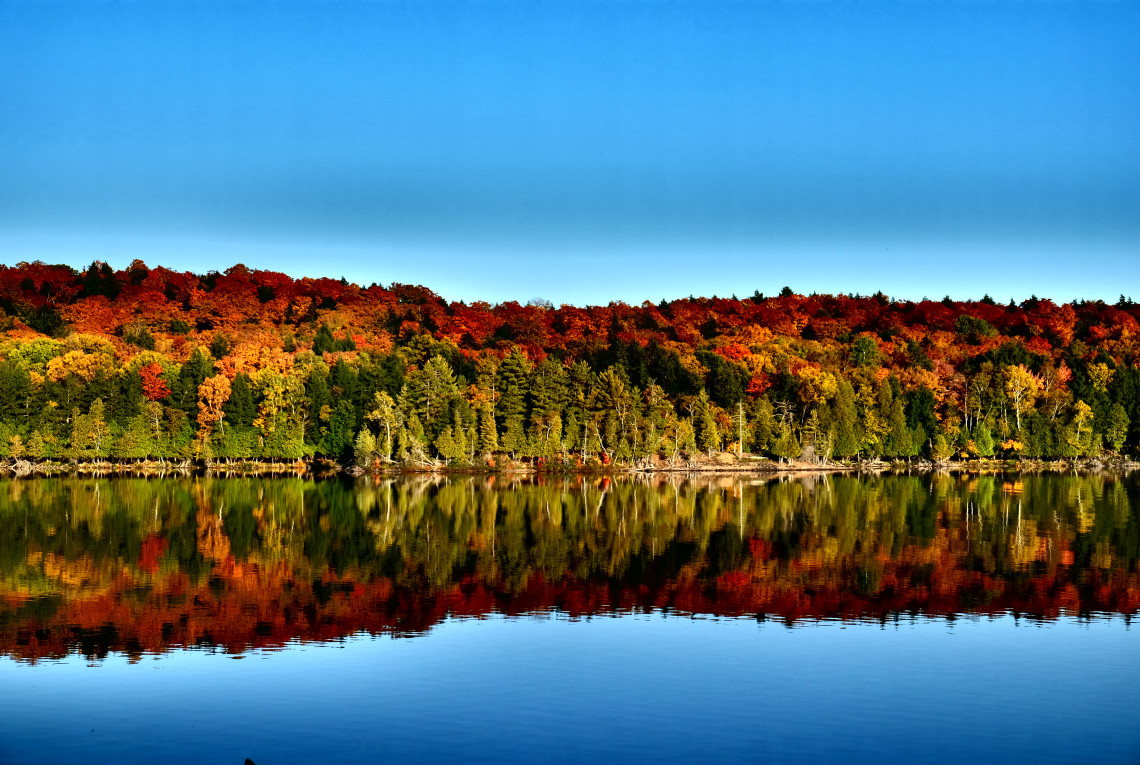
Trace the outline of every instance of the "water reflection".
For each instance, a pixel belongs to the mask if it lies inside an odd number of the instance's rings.
[[[1130,507],[1139,487],[1133,477],[1032,475],[832,477],[785,481],[579,478],[511,481],[496,477],[311,482],[300,479],[44,479],[0,482],[0,653],[29,661],[77,652],[94,659],[116,650],[134,658],[182,647],[209,647],[234,653],[301,641],[327,641],[358,633],[418,634],[449,616],[521,615],[554,610],[575,616],[642,611],[781,620],[790,624],[815,619],[875,620],[1012,613],[1038,619],[1135,613],[1140,601],[1140,531]]]

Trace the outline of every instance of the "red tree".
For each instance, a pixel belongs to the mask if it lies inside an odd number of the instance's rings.
[[[158,401],[166,398],[171,392],[165,380],[161,377],[163,370],[161,365],[152,362],[138,369],[145,397],[152,401]]]

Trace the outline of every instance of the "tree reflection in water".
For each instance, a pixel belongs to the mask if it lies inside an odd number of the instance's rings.
[[[1135,478],[1117,476],[936,474],[925,476],[816,477],[797,480],[573,477],[511,480],[501,476],[317,481],[297,479],[42,479],[0,481],[0,652],[27,661],[78,651],[93,658],[115,651],[133,655],[204,645],[232,652],[367,633],[417,634],[449,616],[516,615],[558,610],[574,617],[636,610],[799,621],[820,619],[891,620],[904,617],[1015,613],[1041,619],[1135,613],[1140,601],[1140,534],[1130,506],[1138,491]]]

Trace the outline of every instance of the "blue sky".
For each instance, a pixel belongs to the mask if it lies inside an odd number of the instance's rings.
[[[301,275],[345,276],[354,282],[419,282],[452,299],[546,299],[579,304],[763,291],[885,292],[898,296],[1110,298],[1140,290],[1140,4],[1119,2],[342,2],[0,2],[0,261],[147,263],[200,271],[241,263]]]

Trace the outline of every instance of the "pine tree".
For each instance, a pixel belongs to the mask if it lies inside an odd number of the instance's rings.
[[[776,425],[773,407],[768,397],[764,396],[758,400],[754,406],[751,429],[752,433],[753,448],[760,453],[770,450],[772,440]]]
[[[428,360],[422,369],[412,375],[408,384],[410,402],[428,432],[435,433],[441,432],[442,428],[450,424],[446,416],[450,402],[459,395],[458,388],[454,373],[448,361],[441,356],[437,355]]]
[[[887,436],[882,455],[889,457],[905,457],[910,456],[912,447],[911,434],[907,426],[903,403],[900,399],[894,398],[890,406]]]
[[[516,348],[503,361],[497,370],[496,379],[499,399],[496,405],[496,416],[504,432],[509,419],[514,418],[524,420],[527,413],[526,406],[529,385],[530,365],[525,356]]]
[[[773,454],[782,460],[789,460],[798,457],[801,453],[801,447],[792,429],[788,423],[780,421],[776,425],[774,437],[771,449]]]
[[[462,458],[464,452],[459,447],[454,438],[453,426],[447,425],[433,444],[443,460],[450,461]]]
[[[1125,409],[1120,403],[1114,403],[1109,412],[1105,429],[1104,435],[1109,446],[1114,452],[1119,452],[1125,443],[1130,422]]]
[[[48,456],[48,452],[43,435],[40,430],[36,429],[30,436],[26,448],[26,453],[29,458],[36,460],[44,459]]]
[[[314,338],[313,347],[313,352],[318,356],[322,356],[324,353],[336,351],[336,341],[332,333],[326,324],[322,322]]]
[[[934,437],[931,449],[931,457],[936,462],[947,462],[953,453],[953,447],[942,433],[938,432]]]
[[[973,434],[974,438],[975,452],[982,457],[991,457],[994,453],[994,444],[991,432],[985,422],[981,422],[976,427]]]
[[[532,423],[551,414],[560,414],[566,404],[569,376],[564,366],[549,358],[535,367],[530,376],[529,387]]]
[[[460,414],[457,410],[453,415],[452,435],[456,448],[457,456],[453,459],[463,459],[468,454],[468,444],[467,433]]]
[[[499,444],[502,450],[511,454],[513,460],[522,452],[526,450],[526,438],[523,426],[523,419],[521,415],[515,415],[508,418],[505,423],[504,432]]]
[[[498,450],[498,439],[496,425],[490,404],[486,404],[479,410],[479,447],[484,453],[489,454]]]
[[[88,414],[79,416],[77,408],[73,413],[72,431],[70,444],[72,456],[82,459],[92,459],[109,456],[111,444],[111,434],[104,417],[105,409],[102,399],[96,399],[92,404]]]
[[[225,405],[225,417],[231,426],[240,427],[246,427],[251,426],[256,413],[255,405],[249,377],[244,372],[235,376],[232,383],[230,396]]]
[[[834,452],[837,457],[844,458],[850,458],[856,456],[860,450],[860,440],[857,433],[858,413],[856,406],[854,389],[849,381],[840,376],[835,402],[834,415],[836,434]]]
[[[194,420],[194,428],[198,428],[197,417],[198,390],[203,381],[214,374],[214,363],[207,352],[198,346],[191,355],[189,360],[181,367],[172,387],[171,399],[176,406],[186,412],[188,416]]]
[[[149,457],[156,453],[151,435],[151,431],[147,416],[144,412],[128,421],[127,427],[113,445],[111,455],[117,458],[135,459]]]
[[[108,420],[122,426],[126,425],[129,420],[139,414],[144,399],[142,383],[138,375],[125,370],[119,374],[115,375],[107,414]]]
[[[714,451],[721,446],[721,438],[718,426],[711,410],[711,406],[706,406],[698,415],[698,443],[701,449],[707,452],[711,458]]]

